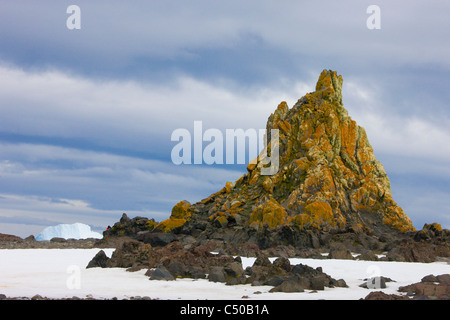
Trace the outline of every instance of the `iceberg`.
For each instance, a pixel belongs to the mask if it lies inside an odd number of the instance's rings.
[[[94,238],[101,239],[103,236],[99,233],[92,231],[90,226],[85,224],[79,223],[75,223],[73,224],[58,224],[60,225],[46,227],[36,238],[37,241],[41,241],[50,240],[55,237],[67,239],[79,239]]]

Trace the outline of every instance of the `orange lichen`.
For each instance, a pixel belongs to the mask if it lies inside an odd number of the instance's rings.
[[[332,226],[336,224],[333,218],[333,214],[332,209],[329,203],[320,201],[316,201],[307,205],[304,210],[306,214],[310,216],[312,220],[311,226],[318,229],[322,228],[326,225]]]
[[[155,229],[158,224],[154,219],[151,219],[147,221],[146,224],[146,228],[147,230],[151,230]]]
[[[190,209],[191,205],[188,201],[181,201],[175,205],[172,209],[172,212],[170,218],[173,219],[182,219],[189,220],[191,217],[191,213]]]
[[[184,219],[180,219],[170,218],[165,220],[164,220],[157,225],[155,229],[159,230],[163,232],[168,232],[173,230],[182,226],[186,223],[186,220]]]
[[[390,206],[386,211],[383,221],[384,224],[388,224],[402,232],[413,231],[415,230],[410,219],[406,216],[402,208],[401,208],[397,206]]]
[[[226,182],[225,188],[227,193],[230,193],[232,191],[233,187],[233,183],[231,182]]]
[[[426,230],[438,231],[442,231],[442,228],[440,224],[435,222],[434,223],[428,224],[424,224],[423,229]]]
[[[252,213],[248,222],[251,226],[259,226],[266,225],[270,228],[274,228],[287,222],[287,214],[285,209],[274,199],[270,198],[269,200],[255,208]]]
[[[297,214],[289,219],[289,223],[299,228],[300,229],[305,228],[311,225],[312,221],[312,217],[307,214]]]

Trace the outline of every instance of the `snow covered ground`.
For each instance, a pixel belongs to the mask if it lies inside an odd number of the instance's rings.
[[[363,279],[379,275],[390,278],[397,282],[387,282],[387,288],[381,290],[388,294],[397,293],[398,287],[421,281],[422,277],[431,274],[438,275],[450,272],[450,265],[444,262],[437,262],[428,264],[422,263],[356,261],[350,260],[291,259],[291,265],[300,263],[315,267],[322,267],[323,271],[336,279],[344,279],[350,288],[327,288],[323,291],[313,292],[307,290],[302,293],[270,293],[271,286],[262,286],[240,285],[230,286],[220,283],[214,283],[207,280],[178,279],[174,281],[160,281],[150,280],[144,274],[146,270],[135,272],[128,272],[124,269],[116,268],[103,269],[99,268],[85,269],[88,263],[100,249],[16,249],[14,250],[0,250],[0,293],[10,297],[31,297],[37,294],[50,298],[64,298],[76,296],[82,298],[89,296],[96,298],[109,299],[115,297],[122,299],[137,296],[164,299],[185,299],[236,300],[246,296],[251,300],[299,299],[306,300],[328,299],[339,300],[350,300],[363,298],[369,294],[370,290],[359,287]],[[253,264],[254,258],[242,258],[244,268]],[[105,249],[106,254],[110,256],[114,249]]]

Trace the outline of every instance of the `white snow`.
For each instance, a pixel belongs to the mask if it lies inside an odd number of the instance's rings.
[[[380,275],[391,278],[397,282],[386,282],[387,288],[374,290],[397,294],[398,287],[421,281],[422,277],[431,274],[438,275],[450,272],[450,265],[444,262],[427,263],[383,262],[325,259],[290,259],[292,264],[302,263],[314,267],[322,267],[323,271],[336,279],[344,279],[350,288],[327,288],[323,291],[312,292],[308,290],[302,293],[270,293],[271,286],[262,286],[240,285],[228,286],[222,283],[214,283],[207,280],[179,279],[175,281],[159,281],[151,280],[143,274],[147,271],[129,272],[121,268],[84,268],[100,249],[6,249],[0,251],[0,293],[10,297],[31,297],[37,294],[50,298],[81,297],[91,296],[95,298],[110,299],[114,297],[121,299],[137,296],[145,296],[162,299],[212,299],[219,300],[240,299],[247,295],[248,299],[261,300],[288,299],[315,300],[319,299],[348,300],[364,298],[372,290],[359,287],[364,278]],[[244,268],[253,264],[254,258],[242,258]],[[114,249],[104,249],[105,253],[110,257]]]
[[[79,239],[94,238],[101,239],[103,236],[99,233],[92,231],[90,226],[85,224],[79,223],[72,224],[58,224],[60,225],[46,227],[36,238],[37,241],[50,240],[55,237],[67,239]]]

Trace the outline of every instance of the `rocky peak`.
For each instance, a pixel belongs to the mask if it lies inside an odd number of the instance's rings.
[[[349,117],[342,101],[342,88],[343,78],[334,71],[322,70],[316,85],[316,91],[306,94],[290,109],[286,102],[281,102],[268,119],[267,124],[268,141],[270,141],[270,129],[279,129],[279,169],[276,174],[269,176],[261,174],[261,169],[266,165],[263,154],[249,164],[246,173],[233,184],[229,182],[225,187],[197,204],[185,206],[183,219],[197,223],[201,220],[216,228],[235,226],[257,230],[267,229],[272,230],[287,226],[292,230],[307,230],[324,231],[352,229],[356,232],[378,233],[406,231],[414,230],[411,221],[392,198],[390,183],[385,170],[375,156],[364,129]],[[170,219],[181,219],[175,216]],[[269,153],[272,146],[268,145]]]
[[[330,70],[323,70],[319,77],[316,85],[315,92],[319,94],[322,99],[328,100],[332,102],[336,102],[342,105],[342,90],[343,78],[334,71]]]

